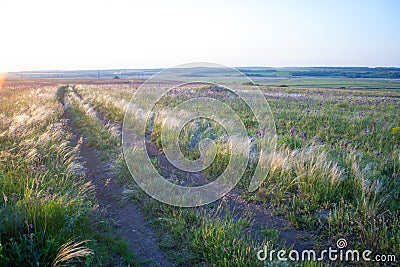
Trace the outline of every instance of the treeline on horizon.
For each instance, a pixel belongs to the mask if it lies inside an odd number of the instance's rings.
[[[307,68],[299,68],[265,69],[260,68],[258,69],[238,69],[248,76],[257,77],[261,77],[282,76],[283,72],[287,72],[287,76],[308,77],[333,77],[356,78],[379,78],[396,79],[400,79],[400,68],[392,67],[378,67],[374,68],[366,67],[311,67]]]

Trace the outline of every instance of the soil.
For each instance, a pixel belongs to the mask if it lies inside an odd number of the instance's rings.
[[[138,204],[121,202],[121,198],[123,189],[118,183],[111,169],[112,163],[99,160],[99,152],[91,148],[84,140],[79,147],[79,156],[85,167],[87,179],[91,181],[94,186],[98,204],[104,220],[110,220],[116,223],[118,230],[118,234],[123,236],[127,241],[138,260],[142,262],[144,266],[174,266],[167,258],[165,254],[157,245],[157,237],[151,228],[147,226],[147,222]],[[72,133],[71,145],[76,146],[82,137],[78,132],[75,123],[74,117],[68,109],[64,109],[63,118],[67,121],[67,125]],[[61,103],[64,107],[64,94]]]

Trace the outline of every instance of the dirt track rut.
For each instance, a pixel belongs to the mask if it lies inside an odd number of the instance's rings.
[[[98,151],[96,151],[87,144],[77,130],[74,117],[68,109],[64,109],[64,117],[72,133],[71,145],[76,146],[80,143],[78,152],[82,162],[86,170],[87,179],[91,181],[95,187],[96,196],[99,204],[99,208],[105,220],[113,220],[116,224],[119,232],[128,242],[138,260],[142,262],[143,266],[174,266],[167,258],[164,252],[157,247],[157,237],[150,227],[147,226],[147,222],[138,205],[131,203],[125,203],[121,201],[122,191],[122,187],[117,183],[115,175],[113,173],[113,163],[109,161],[104,162],[99,159]],[[64,107],[64,91],[61,103]]]

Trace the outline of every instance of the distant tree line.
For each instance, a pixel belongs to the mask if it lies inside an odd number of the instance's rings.
[[[292,72],[292,76],[309,77],[336,77],[357,78],[383,78],[400,79],[400,68],[385,68],[381,67],[375,68],[360,67],[348,68],[331,68],[313,68],[309,70],[295,71]]]
[[[250,77],[259,77],[270,76],[269,73],[274,73],[278,71],[275,69],[257,69],[253,70],[249,69],[237,69],[246,75]]]

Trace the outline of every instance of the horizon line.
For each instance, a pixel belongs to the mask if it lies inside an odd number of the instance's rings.
[[[387,66],[380,65],[371,66],[361,65],[303,65],[281,66],[263,66],[249,65],[245,66],[224,66],[238,69],[243,68],[274,68],[278,69],[291,68],[372,68],[370,69],[379,68],[400,68],[400,65],[395,66],[393,65],[385,65]],[[179,68],[178,66],[166,67],[157,67],[135,68],[103,68],[95,69],[97,68],[78,69],[80,68],[74,69],[33,69],[13,71],[0,71],[0,73],[5,74],[9,73],[44,72],[61,72],[84,71],[100,71],[123,70],[159,70]],[[208,66],[198,66],[196,67],[213,68]],[[185,68],[194,68],[192,67],[182,67]]]

